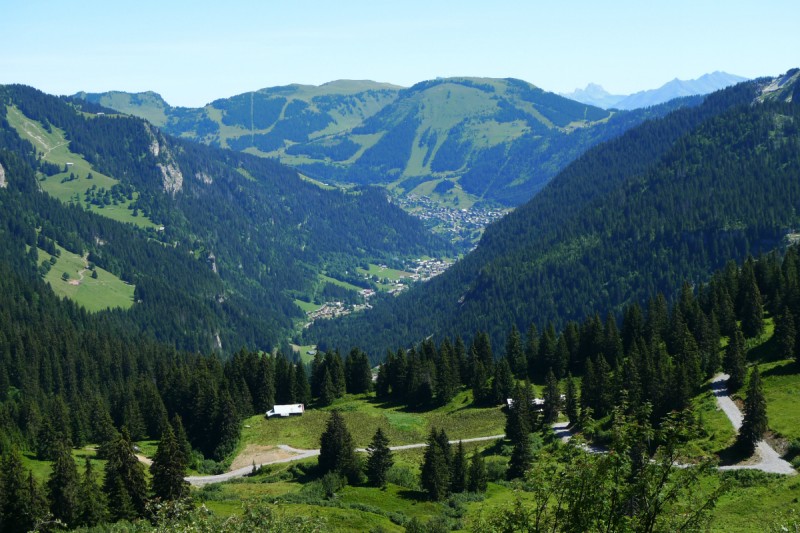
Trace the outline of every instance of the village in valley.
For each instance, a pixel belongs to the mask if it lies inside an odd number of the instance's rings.
[[[308,311],[306,315],[307,321],[303,327],[308,329],[315,320],[333,318],[372,308],[370,301],[379,291],[395,296],[406,290],[415,283],[425,282],[442,273],[455,263],[451,259],[417,258],[408,264],[404,270],[391,269],[386,265],[371,265],[369,270],[359,269],[359,273],[377,287],[376,289],[364,288],[358,291],[363,300],[363,303],[349,304],[343,301],[324,302],[319,308]]]

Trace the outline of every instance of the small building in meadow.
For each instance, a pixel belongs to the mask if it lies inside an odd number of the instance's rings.
[[[288,404],[284,405],[276,405],[266,413],[266,418],[280,417],[299,416],[304,413],[304,404]]]

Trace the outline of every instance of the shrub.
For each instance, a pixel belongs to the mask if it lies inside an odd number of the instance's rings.
[[[394,484],[410,490],[420,490],[419,477],[417,473],[407,466],[401,465],[395,465],[387,471],[387,481]]]

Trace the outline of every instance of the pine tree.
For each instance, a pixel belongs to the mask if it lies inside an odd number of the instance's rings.
[[[532,380],[538,376],[540,364],[539,357],[539,334],[535,324],[531,322],[526,335],[525,354],[527,365],[527,377]]]
[[[578,409],[577,387],[574,379],[570,372],[567,377],[565,400],[565,413],[569,421],[570,425],[575,425],[578,421],[579,414]]]
[[[127,430],[124,429],[110,445],[108,458],[105,468],[103,491],[107,496],[110,515],[113,520],[134,519],[144,514],[146,498],[146,485],[144,469],[135,454]]]
[[[336,390],[330,373],[327,367],[326,367],[323,372],[322,384],[320,394],[320,402],[324,407],[329,405],[336,399]]]
[[[385,487],[387,480],[387,473],[394,463],[392,453],[388,446],[389,441],[380,427],[375,433],[371,442],[367,449],[368,458],[366,464],[366,475],[369,482],[372,486],[379,487]]]
[[[216,414],[216,422],[214,426],[215,446],[213,454],[214,458],[219,461],[223,460],[234,451],[238,443],[240,432],[240,425],[236,408],[230,395],[226,389],[221,395],[218,410]]]
[[[521,337],[516,325],[512,325],[512,328],[507,340],[505,357],[509,362],[515,376],[519,379],[524,379],[527,375],[527,362],[522,345]]]
[[[178,414],[175,414],[171,422],[171,426],[178,447],[181,452],[183,461],[185,465],[190,466],[192,459],[192,447],[188,440],[181,418]]]
[[[486,467],[482,455],[476,450],[473,454],[470,462],[468,480],[468,492],[485,492],[487,488],[488,482]]]
[[[441,441],[440,434],[434,429],[432,429],[428,439],[421,471],[421,486],[427,493],[430,499],[434,501],[440,501],[447,497],[449,492],[450,480],[450,467],[446,449],[441,446]]]
[[[311,402],[312,397],[310,384],[307,375],[304,364],[300,362],[295,365],[295,370],[294,374],[295,384],[294,388],[295,392],[295,402],[307,405]]]
[[[795,325],[795,319],[788,307],[783,310],[783,312],[779,314],[776,320],[775,331],[774,335],[779,357],[785,359],[795,359],[796,332]]]
[[[79,481],[77,469],[69,448],[63,440],[59,445],[51,474],[47,482],[47,490],[51,511],[55,519],[60,520],[70,528],[74,527],[78,524],[79,510]]]
[[[86,527],[92,527],[107,520],[107,514],[106,497],[103,492],[97,476],[92,466],[92,461],[88,458],[86,458],[84,473],[80,488],[79,524]]]
[[[36,523],[44,514],[46,509],[42,507],[38,490],[30,473],[25,471],[20,454],[15,448],[6,453],[0,465],[0,527],[0,531],[11,533],[24,533],[33,529]]]
[[[492,382],[492,391],[493,399],[495,404],[505,403],[512,392],[514,385],[514,379],[509,362],[506,358],[502,358],[495,366],[494,378]]]
[[[742,333],[748,338],[756,337],[762,334],[764,330],[763,315],[763,306],[762,297],[754,276],[751,273],[743,282],[743,288],[742,305],[740,309],[740,313]],[[745,271],[743,268],[743,276]]]
[[[727,386],[730,392],[734,392],[739,390],[743,386],[746,375],[746,366],[744,348],[744,337],[741,331],[737,328],[730,339],[725,353],[724,368],[726,373],[730,375]]]
[[[465,491],[467,487],[467,477],[468,465],[462,440],[459,440],[452,462],[450,485],[450,489],[451,493],[460,493]]]
[[[527,436],[515,442],[509,462],[507,473],[507,479],[510,480],[523,477],[532,464],[533,459],[529,437]]]
[[[741,448],[749,454],[753,453],[758,442],[763,439],[764,434],[768,428],[768,420],[766,406],[766,400],[764,395],[758,366],[754,366],[750,376],[744,408],[745,412],[742,424],[737,441]]]
[[[551,424],[557,420],[561,407],[562,402],[560,390],[558,382],[551,368],[546,376],[546,382],[543,394],[544,404],[543,412],[545,424]]]
[[[184,478],[186,470],[186,463],[183,451],[180,447],[171,428],[167,427],[162,436],[150,469],[152,476],[151,484],[154,495],[164,501],[178,500],[188,496],[189,486]]]
[[[530,419],[531,399],[529,394],[527,388],[517,385],[512,396],[512,402],[507,411],[506,416],[507,416],[505,430],[506,436],[513,444],[522,439],[527,439],[532,429],[530,423]]]
[[[333,410],[330,415],[325,429],[320,438],[320,454],[317,460],[321,476],[332,471],[348,478],[351,483],[357,483],[359,475],[359,463],[356,455],[352,437],[346,426],[343,418],[338,410]]]

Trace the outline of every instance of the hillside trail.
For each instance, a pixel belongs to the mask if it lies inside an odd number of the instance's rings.
[[[719,470],[732,470],[753,469],[773,473],[788,475],[797,475],[795,469],[776,452],[766,441],[762,440],[756,445],[756,452],[753,457],[756,462],[741,464],[720,466]],[[743,416],[737,405],[731,398],[727,386],[729,375],[720,373],[712,377],[711,386],[718,405],[728,417],[737,433],[741,428]]]
[[[319,455],[320,449],[299,449],[286,445],[277,445],[276,448],[290,454],[277,459],[236,469],[222,474],[206,476],[190,476],[185,478],[191,485],[198,486],[221,482],[249,475],[253,470],[262,466],[296,461]],[[758,443],[754,457],[755,462],[717,467],[720,471],[750,469],[786,475],[798,474],[788,462],[780,458],[779,454],[764,440]],[[742,423],[743,415],[728,393],[727,386],[728,374],[718,374],[711,380],[711,386],[718,404],[738,432]],[[568,422],[558,422],[551,424],[556,436],[564,443],[574,437]],[[450,444],[456,444],[460,441],[465,443],[495,440],[505,438],[504,434],[490,436],[451,440]],[[397,451],[427,447],[427,443],[415,443],[403,445],[391,446],[390,450]],[[603,453],[608,451],[602,447],[584,444],[582,448],[591,453]],[[357,448],[357,452],[366,453],[366,448]]]

